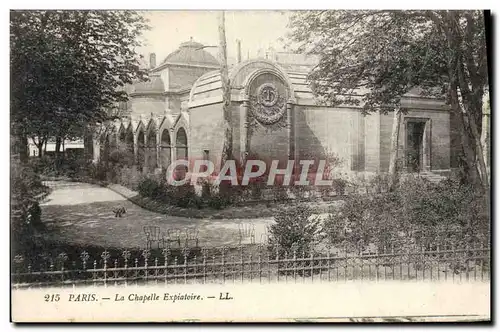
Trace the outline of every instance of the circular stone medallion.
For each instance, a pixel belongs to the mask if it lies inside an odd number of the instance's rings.
[[[274,84],[270,83],[263,83],[257,90],[256,103],[252,105],[254,115],[258,121],[264,124],[273,124],[280,120],[283,116],[285,111],[284,102],[283,98],[279,94],[278,90]]]
[[[266,83],[262,85],[261,85],[258,90],[258,94],[259,101],[263,106],[267,107],[271,107],[275,105],[277,103],[279,94],[274,84],[270,83]]]

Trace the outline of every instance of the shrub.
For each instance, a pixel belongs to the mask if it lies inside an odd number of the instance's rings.
[[[284,187],[279,185],[277,186],[273,186],[272,191],[273,197],[273,201],[276,203],[280,203],[284,202],[288,200],[288,195],[286,187]]]
[[[485,197],[468,186],[464,186],[454,181],[445,181],[438,184],[434,184],[420,178],[408,178],[401,181],[394,191],[380,194],[365,195],[353,194],[346,197],[344,203],[339,207],[333,210],[330,216],[325,222],[325,232],[331,244],[338,247],[345,247],[351,250],[365,250],[372,244],[381,250],[388,247],[399,249],[411,247],[452,246],[464,246],[480,243],[486,244],[488,240],[489,228],[489,211],[488,202]]]
[[[44,157],[30,159],[29,163],[30,163],[31,170],[37,174],[39,174],[52,177],[57,175],[56,166],[56,164],[54,158],[47,156],[42,156]]]
[[[148,197],[157,200],[162,200],[165,198],[166,194],[165,188],[165,184],[161,183],[158,182],[153,179],[149,178],[145,178],[141,181],[140,181],[137,188],[140,195],[144,197]]]
[[[22,248],[30,246],[33,242],[33,233],[42,226],[41,217],[41,210],[38,204],[44,200],[50,191],[49,188],[43,185],[38,174],[34,172],[33,168],[28,165],[23,165],[15,161],[11,161],[11,230],[14,243]]]
[[[175,205],[179,207],[186,208],[193,206],[197,206],[201,204],[198,196],[196,195],[195,190],[193,186],[189,184],[178,186],[168,186],[167,197],[171,204]]]
[[[339,178],[335,178],[337,179],[333,179],[333,181],[332,185],[337,195],[343,195],[345,194],[345,190],[347,186],[348,182],[346,180]]]
[[[269,231],[270,235],[269,240],[270,247],[278,246],[280,253],[286,252],[291,255],[295,249],[297,253],[311,251],[320,240],[320,233],[321,229],[318,217],[313,216],[313,210],[305,204],[299,204],[289,208],[280,208],[276,213],[274,217],[275,223],[270,226]]]

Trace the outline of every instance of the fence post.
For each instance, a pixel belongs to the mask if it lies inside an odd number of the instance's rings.
[[[184,263],[184,284],[187,284],[187,280],[188,266],[188,256],[190,252],[188,247],[186,247],[183,249]]]
[[[271,257],[268,249],[267,253],[266,258],[267,256],[267,265],[268,279],[268,283],[270,283],[271,279],[271,266],[270,268]]]
[[[97,268],[97,260],[94,260],[93,265],[93,283],[94,287],[96,286],[97,270],[96,272]]]
[[[258,266],[259,282],[262,283],[262,267],[261,262],[262,250],[262,246],[260,243],[258,246]]]
[[[243,283],[244,275],[244,268],[243,251],[243,245],[240,245],[240,265],[241,275],[240,273],[241,278],[241,282]]]
[[[206,263],[207,251],[209,251],[205,248],[202,249],[203,265],[203,284],[206,284]]]
[[[165,285],[168,284],[168,258],[171,252],[170,247],[169,247],[162,249],[162,253],[164,257],[164,283]]]
[[[453,266],[451,273],[452,271],[452,282],[455,282],[455,277],[456,263],[456,259],[455,255],[456,255],[455,247],[455,243],[453,241],[452,243],[452,254],[453,260],[451,266],[452,264],[452,268]]]
[[[107,287],[107,261],[110,257],[110,255],[108,251],[106,249],[101,255],[101,257],[103,260],[104,279],[104,286]]]
[[[465,259],[466,277],[466,281],[469,282],[469,258],[468,260],[469,252],[469,245],[467,242],[466,246],[465,255]]]
[[[54,277],[54,273],[53,275],[54,269],[54,263],[51,257],[49,269],[51,273],[49,275],[50,281],[53,281]]]
[[[279,282],[280,269],[279,262],[279,246],[277,245],[276,244],[275,249],[276,254],[275,258],[277,269],[277,281]]]
[[[113,274],[114,278],[114,286],[117,286],[118,273],[117,268],[118,270],[118,261],[116,258],[114,261],[114,270]]]
[[[176,256],[175,255],[174,259],[173,274],[174,284],[177,284],[178,270],[178,257]]]
[[[344,248],[344,282],[346,282],[347,281],[348,263],[347,249],[347,245],[345,245]]]
[[[288,279],[288,251],[286,250],[284,254],[284,261],[285,265],[284,263],[285,277],[285,283],[287,283]]]
[[[155,283],[157,286],[158,282],[158,259],[156,256],[154,261],[155,267],[155,274],[154,272],[155,279]]]
[[[296,265],[297,259],[296,254],[297,250],[297,246],[296,244],[293,248],[293,271],[294,281],[296,284]]]
[[[440,265],[441,259],[440,248],[440,244],[438,244],[442,241],[439,241],[436,248],[437,266],[437,278],[439,282],[440,280]]]
[[[391,265],[392,275],[392,279],[395,280],[395,265],[394,260],[395,262],[394,244],[391,244],[391,259],[390,257]]]
[[[32,268],[31,263],[28,263],[28,276],[29,278],[27,279],[31,281],[32,280],[31,278]]]
[[[310,257],[310,266],[311,278],[311,282],[313,282],[314,268],[314,257],[313,259],[314,255],[313,251],[311,248]]]
[[[134,261],[134,277],[135,283],[137,286],[138,282],[139,271],[138,268],[138,258],[135,258]]]
[[[251,252],[250,251],[249,258],[249,268],[250,282],[253,282],[253,256]]]
[[[61,266],[60,270],[61,274],[61,282],[64,282],[64,273],[65,269],[64,264],[68,257],[65,253],[62,253],[58,255],[58,257],[60,261]]]
[[[128,260],[130,259],[131,255],[130,251],[126,250],[125,249],[122,253],[122,257],[124,258],[124,270],[125,282],[125,286],[129,285],[128,284],[128,276],[129,272],[128,267]]]
[[[222,247],[221,252],[222,250],[222,267],[223,281],[224,285],[226,281],[225,279],[226,279],[225,262],[225,252],[227,249],[226,247]]]
[[[147,284],[149,274],[148,261],[148,260],[150,256],[150,251],[149,249],[145,249],[144,251],[143,249],[142,255],[144,259],[144,279]]]

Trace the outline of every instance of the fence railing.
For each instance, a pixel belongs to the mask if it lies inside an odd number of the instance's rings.
[[[18,255],[13,258],[12,287],[36,287],[86,284],[99,285],[121,285],[151,283],[157,284],[198,283],[233,283],[256,282],[264,283],[279,282],[323,282],[332,281],[337,282],[354,280],[367,281],[397,280],[402,281],[488,281],[490,277],[490,248],[481,246],[462,249],[453,248],[444,250],[427,250],[423,248],[415,250],[389,250],[372,253],[346,253],[288,252],[276,247],[271,248],[261,245],[251,245],[234,248],[186,249],[176,252],[169,249],[158,251],[147,250],[132,253],[127,250],[120,253],[115,252],[113,258],[109,251],[104,251],[97,257],[93,257],[84,250],[75,261],[63,252],[56,257],[46,257],[42,259],[30,259]]]

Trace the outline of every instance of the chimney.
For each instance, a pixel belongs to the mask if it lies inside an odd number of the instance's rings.
[[[150,56],[150,68],[152,69],[156,67],[156,57],[155,53],[151,53]]]
[[[237,39],[236,41],[237,45],[237,63],[241,63],[241,40]]]

